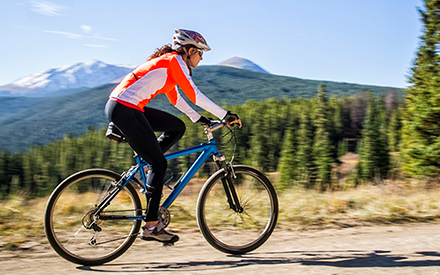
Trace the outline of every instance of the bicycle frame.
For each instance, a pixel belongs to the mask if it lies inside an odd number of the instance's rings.
[[[210,140],[209,142],[173,153],[165,155],[165,157],[167,160],[176,158],[198,152],[202,151],[202,152],[188,170],[183,176],[180,181],[167,198],[161,206],[167,210],[195,174],[202,166],[207,160],[210,156],[218,154],[217,144],[216,146],[215,140]]]
[[[198,170],[199,170],[209,157],[218,155],[218,149],[215,140],[211,139],[206,143],[179,151],[164,155],[167,160],[176,158],[198,152],[202,152],[184,175],[180,178],[180,182],[177,183],[167,198],[160,207],[168,209]],[[116,183],[118,188],[117,191],[111,194],[98,205],[99,210],[103,206],[107,205],[133,178],[136,173],[140,172],[144,190],[146,190],[146,181],[147,177],[144,169],[150,165],[137,155],[136,158],[137,165],[133,167],[127,172],[126,177],[122,176],[120,182]],[[145,220],[145,215],[138,216],[120,215],[105,215],[100,217],[102,220],[113,219]],[[147,194],[145,194],[147,200],[148,202]],[[98,210],[96,214],[100,214]]]

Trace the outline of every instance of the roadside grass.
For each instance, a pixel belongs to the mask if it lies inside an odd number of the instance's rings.
[[[363,185],[342,191],[321,192],[297,187],[290,188],[278,193],[279,203],[279,210],[278,228],[296,230],[300,228],[335,226],[343,227],[373,224],[392,223],[437,221],[440,216],[440,187],[429,185],[416,181],[386,181],[378,185]],[[7,200],[0,201],[0,248],[5,249],[14,249],[21,243],[31,241],[47,243],[44,233],[43,224],[44,210],[48,197],[30,199],[24,194],[19,194]],[[188,185],[184,192],[170,208],[171,218],[170,231],[198,231],[196,217],[196,205],[198,193],[204,180],[197,179]]]
[[[344,191],[322,192],[300,188],[292,188],[279,194],[280,204],[279,222],[281,227],[288,227],[294,225],[305,227],[310,226],[336,225],[344,227],[376,223],[395,223],[436,221],[440,216],[440,191],[439,187],[429,188],[422,182],[411,182],[385,181],[382,185],[364,185]]]
[[[14,249],[21,243],[37,240],[41,240],[41,242],[46,242],[44,236],[43,221],[45,204],[48,198],[27,199],[26,194],[18,194],[7,200],[0,201],[0,247],[3,249]]]

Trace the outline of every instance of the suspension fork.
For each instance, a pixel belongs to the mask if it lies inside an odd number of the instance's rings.
[[[227,198],[227,200],[229,204],[229,208],[235,211],[235,212],[242,213],[243,209],[240,204],[232,179],[236,177],[234,172],[232,166],[226,163],[225,158],[223,155],[218,154],[214,156],[214,158],[218,170],[223,169],[225,172],[225,177],[221,177],[222,184],[224,188]]]

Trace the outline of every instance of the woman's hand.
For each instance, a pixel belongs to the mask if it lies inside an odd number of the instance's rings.
[[[242,123],[237,114],[233,114],[229,110],[224,118],[225,121],[228,126],[231,126],[235,124],[238,124],[240,129],[242,127]]]
[[[209,118],[206,117],[202,116],[201,116],[198,121],[195,121],[198,123],[204,126],[210,126],[212,125],[211,120],[213,119]]]

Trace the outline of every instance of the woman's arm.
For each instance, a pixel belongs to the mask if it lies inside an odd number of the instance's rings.
[[[219,106],[213,102],[201,92],[196,86],[189,75],[187,66],[184,62],[179,56],[175,56],[172,60],[170,66],[170,73],[176,82],[178,86],[182,89],[185,94],[193,103],[214,115],[222,120],[226,116],[227,112]]]

